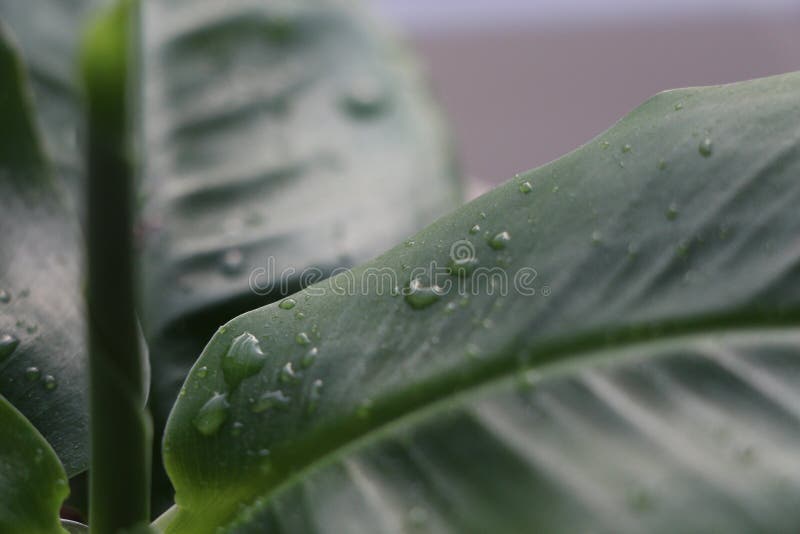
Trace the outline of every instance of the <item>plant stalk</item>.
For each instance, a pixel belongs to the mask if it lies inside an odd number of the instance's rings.
[[[145,362],[135,313],[136,291],[133,245],[134,189],[130,150],[129,66],[134,6],[132,2],[123,1],[101,16],[89,30],[84,43],[82,62],[83,78],[85,84],[88,133],[87,261],[88,266],[87,303],[89,323],[91,446],[90,489],[90,531],[99,534],[109,534],[141,528],[149,522],[150,460],[151,423],[144,407],[146,399]]]

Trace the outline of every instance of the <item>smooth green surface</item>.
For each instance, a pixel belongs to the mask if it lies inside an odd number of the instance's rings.
[[[3,118],[3,126],[0,130],[0,227],[3,231],[0,249],[0,393],[25,415],[54,448],[70,476],[86,469],[88,462],[88,427],[85,337],[80,277],[80,242],[76,216],[64,205],[62,193],[54,182],[32,118],[32,101],[16,50],[8,44],[5,26],[0,26],[0,114]]]
[[[148,525],[150,518],[150,488],[152,423],[145,408],[148,388],[145,356],[141,353],[140,332],[135,310],[137,302],[134,250],[134,171],[131,159],[133,103],[137,97],[135,72],[138,25],[138,4],[131,0],[121,0],[94,21],[87,32],[81,55],[81,66],[86,95],[88,134],[87,236],[87,307],[89,320],[90,362],[91,462],[89,477],[89,526],[97,534],[130,532]]]
[[[66,475],[54,451],[24,416],[11,405],[4,397],[0,396],[0,487],[0,532],[34,534],[63,534],[57,512],[69,492]]]
[[[360,3],[332,1],[152,1],[143,2],[144,53],[143,66],[145,93],[142,120],[146,168],[141,229],[145,286],[143,314],[153,362],[152,406],[156,427],[163,425],[187,372],[219,324],[329,275],[332,269],[364,262],[456,206],[460,196],[446,135],[415,64]],[[304,267],[316,268],[300,277]],[[281,288],[281,271],[287,275]]]
[[[800,247],[800,180],[800,73],[726,86],[672,91],[656,96],[592,142],[557,161],[519,177],[445,217],[375,261],[293,295],[295,307],[271,305],[240,316],[219,329],[192,370],[168,423],[163,450],[178,502],[168,533],[243,532],[530,532],[797,532],[800,491],[800,396]],[[415,268],[435,262],[444,269],[465,245],[469,240],[479,267],[497,267],[532,296],[511,288],[504,297],[499,278],[493,290],[477,270],[437,279],[443,291],[410,283]],[[255,337],[266,359],[259,372],[231,385],[221,365],[234,340],[247,333]],[[201,433],[195,420],[210,398],[225,394],[224,419],[213,432]],[[362,280],[370,268],[388,268],[400,277],[352,294],[339,294],[349,279]],[[262,404],[280,391],[290,402]],[[462,296],[446,282],[463,279]],[[309,365],[309,348],[319,349]]]

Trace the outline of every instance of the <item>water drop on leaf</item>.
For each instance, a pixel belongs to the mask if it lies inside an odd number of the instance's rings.
[[[519,191],[524,194],[527,194],[531,192],[533,188],[532,187],[531,183],[528,181],[522,183],[519,187]]]
[[[32,366],[25,369],[25,376],[27,380],[32,382],[37,380],[41,377],[41,373],[38,367]]]
[[[700,154],[704,157],[710,157],[713,152],[713,144],[710,138],[704,138],[699,145],[698,150]]]
[[[0,361],[1,361],[8,357],[15,351],[19,344],[19,340],[15,336],[8,334],[0,335]]]
[[[305,354],[301,360],[300,365],[303,369],[307,368],[314,364],[316,360],[318,353],[318,349],[315,347],[313,347]]]
[[[251,411],[254,413],[260,413],[272,408],[281,407],[286,407],[291,402],[291,398],[287,396],[280,390],[275,390],[266,392],[257,399],[251,407]]]
[[[229,413],[229,404],[225,394],[215,393],[201,408],[192,423],[200,433],[206,436],[210,436],[216,433],[226,420]]]
[[[281,369],[279,375],[279,379],[281,383],[288,384],[294,384],[300,381],[302,375],[296,372],[293,367],[291,362],[287,362]]]
[[[245,379],[258,373],[262,368],[266,361],[266,357],[262,351],[257,339],[253,334],[246,332],[234,338],[228,350],[222,359],[222,367],[224,378],[229,388],[233,390]]]
[[[443,293],[442,289],[436,285],[426,286],[418,279],[413,279],[409,284],[406,290],[405,299],[406,303],[412,308],[416,310],[424,309],[430,306],[439,300]]]
[[[289,310],[295,307],[297,303],[295,299],[291,298],[287,298],[280,302],[279,307],[280,308],[285,310]]]
[[[506,230],[497,234],[491,238],[488,242],[489,246],[493,249],[498,250],[504,249],[511,238],[509,233]]]
[[[42,379],[43,387],[48,391],[52,391],[56,389],[58,384],[54,376],[50,375],[45,375]]]
[[[308,335],[304,332],[299,332],[295,337],[295,341],[297,344],[302,346],[309,345],[311,342]]]

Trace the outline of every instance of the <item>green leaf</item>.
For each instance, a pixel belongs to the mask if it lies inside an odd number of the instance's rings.
[[[434,223],[407,243],[358,268],[297,293],[291,311],[274,304],[240,316],[219,329],[192,370],[170,417],[164,441],[165,464],[178,493],[167,533],[244,532],[383,532],[427,530],[446,532],[796,532],[800,526],[796,508],[800,491],[800,330],[800,214],[800,72],[733,85],[672,91],[654,97],[597,139],[553,163],[523,175]],[[232,388],[222,366],[233,341],[252,334],[266,357],[262,369]],[[213,432],[200,430],[209,410],[221,414]],[[419,270],[433,263],[444,273],[426,280]],[[223,394],[225,403],[208,404]]]
[[[16,53],[0,30],[0,112],[4,123],[0,133],[0,227],[2,231],[2,248],[0,252],[0,392],[33,423],[55,450],[70,476],[86,469],[88,460],[88,429],[85,337],[79,265],[79,236],[75,216],[64,207],[63,196],[51,179],[52,174],[45,157],[32,118],[31,99]]]
[[[85,167],[79,146],[84,130],[83,112],[80,100],[76,63],[77,47],[81,29],[89,17],[96,9],[108,4],[109,0],[73,0],[66,2],[59,0],[46,0],[37,2],[35,9],[28,3],[15,0],[0,0],[0,18],[9,25],[19,43],[22,58],[26,67],[35,104],[32,115],[40,127],[48,159],[52,161],[56,176],[63,181],[73,203],[80,205],[83,193]]]
[[[60,526],[59,511],[62,502],[69,493],[66,475],[54,451],[24,416],[11,405],[4,397],[0,396],[0,475],[0,531],[11,533],[22,532],[30,534],[64,533]]]
[[[363,262],[456,206],[459,194],[445,133],[418,71],[403,49],[385,37],[383,28],[357,4],[328,1],[208,2],[154,0],[143,3],[145,93],[142,116],[147,164],[142,232],[145,238],[143,266],[146,328],[153,358],[153,391],[151,396],[156,428],[164,422],[187,372],[218,324],[328,276],[333,269]]]

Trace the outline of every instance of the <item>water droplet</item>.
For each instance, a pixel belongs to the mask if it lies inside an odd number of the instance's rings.
[[[532,190],[532,186],[530,182],[526,181],[519,185],[519,191],[524,194],[529,194]]]
[[[626,144],[624,145],[623,145],[622,149],[621,149],[623,153],[628,153],[632,150],[632,146],[630,144]]]
[[[323,381],[320,379],[316,379],[312,384],[309,396],[308,413],[313,414],[318,407],[321,398],[323,385]]]
[[[480,348],[476,345],[472,343],[468,343],[466,347],[466,354],[469,358],[474,359],[478,358],[480,355]]]
[[[491,238],[488,242],[490,247],[495,250],[499,250],[504,249],[511,238],[510,234],[506,230],[497,234]]]
[[[257,454],[261,457],[266,457],[270,455],[270,453],[269,449],[263,448],[259,450]]]
[[[700,142],[698,149],[699,153],[704,157],[710,157],[713,152],[713,144],[710,138],[706,137]]]
[[[630,242],[627,247],[627,251],[629,256],[634,256],[638,254],[639,249],[637,244],[633,242]]]
[[[235,421],[232,425],[231,433],[233,436],[237,436],[241,435],[242,431],[243,431],[244,425],[243,423],[239,421]]]
[[[404,242],[404,246],[405,246],[408,248],[410,248],[414,246],[415,245],[415,241],[411,240],[408,240]]]
[[[312,347],[303,357],[300,362],[301,368],[305,369],[309,367],[314,364],[318,355],[318,350],[316,347]]]
[[[19,344],[19,340],[15,336],[8,334],[0,335],[0,361],[1,361],[8,357],[15,351]]]
[[[451,259],[448,265],[448,273],[453,276],[466,277],[472,273],[479,263],[476,257],[467,257],[465,258],[455,258]]]
[[[457,308],[457,306],[455,302],[449,302],[445,307],[445,312],[449,314],[454,312]]]
[[[351,80],[342,98],[342,105],[346,112],[351,116],[357,118],[370,118],[375,116],[381,111],[385,109],[388,102],[388,93],[383,83],[375,77],[369,76],[361,76]]]
[[[305,318],[305,314],[302,312],[299,311],[295,313],[295,317],[297,320],[301,320]]]
[[[407,287],[405,298],[406,303],[414,309],[419,310],[429,307],[441,298],[443,291],[440,287],[435,285],[429,286],[424,285],[418,278],[410,281]]]
[[[192,423],[200,433],[206,436],[210,436],[215,434],[227,419],[229,412],[229,403],[225,394],[215,393],[201,408]]]
[[[208,368],[207,366],[203,366],[199,368],[197,372],[197,376],[200,378],[204,378],[207,376],[208,372]]]
[[[609,148],[610,144],[608,141],[602,141],[601,144],[601,148],[604,150],[608,148]]]
[[[675,220],[677,217],[679,212],[677,204],[678,203],[672,202],[669,206],[665,214],[668,220]]]
[[[32,366],[25,369],[25,376],[27,380],[32,382],[37,380],[41,377],[41,373],[38,367]]]
[[[308,335],[304,332],[299,332],[295,337],[295,341],[297,344],[302,346],[309,345],[311,342]]]
[[[297,303],[295,299],[291,298],[287,298],[280,302],[278,306],[282,309],[287,310],[289,310],[295,307]]]
[[[234,275],[240,273],[244,265],[244,257],[242,253],[239,249],[232,249],[225,252],[222,259],[222,263],[221,263],[223,272],[228,275]]]
[[[287,362],[281,369],[279,375],[279,379],[281,383],[288,384],[294,384],[300,381],[302,375],[294,370],[291,362]]]
[[[560,186],[557,185],[553,186],[552,191],[553,193],[557,193],[559,191],[559,187]]]
[[[272,408],[282,408],[288,406],[291,401],[290,397],[285,395],[281,390],[267,391],[259,397],[250,408],[253,413],[260,413]]]
[[[469,233],[473,235],[477,234],[481,231],[481,227],[477,224],[475,224],[469,229]]]
[[[246,332],[233,339],[229,349],[222,359],[222,369],[224,378],[229,388],[233,390],[245,379],[258,373],[264,365],[266,358],[260,347],[258,340],[253,334]]]
[[[58,384],[54,376],[50,375],[45,375],[42,379],[43,386],[46,390],[51,391],[55,390]]]
[[[4,304],[10,302],[11,298],[11,294],[7,291],[3,289],[0,289],[0,303]]]
[[[681,103],[676,103],[674,107],[675,110],[678,111],[682,110],[683,108],[683,104]]]
[[[591,240],[593,244],[598,244],[602,242],[602,234],[600,231],[594,230],[591,236]]]

